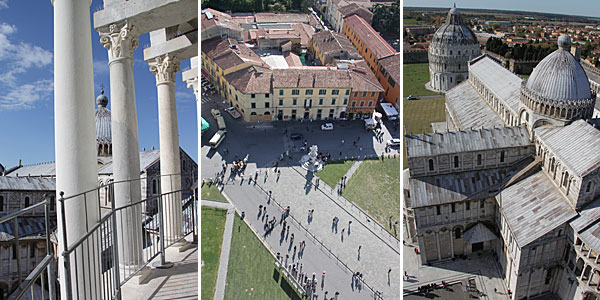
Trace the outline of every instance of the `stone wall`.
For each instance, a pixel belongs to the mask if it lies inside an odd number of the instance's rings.
[[[428,61],[428,51],[425,49],[420,49],[416,50],[405,50],[403,53],[403,63],[405,64],[422,63],[427,63]]]

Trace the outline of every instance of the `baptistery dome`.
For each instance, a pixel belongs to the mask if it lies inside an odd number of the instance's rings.
[[[530,77],[522,83],[521,92],[521,100],[532,112],[552,119],[568,121],[581,118],[589,118],[593,113],[596,95],[591,89],[587,75],[577,59],[569,52],[571,45],[571,38],[567,35],[561,35],[558,40],[558,49],[547,56],[535,67]]]
[[[434,89],[440,91],[446,91],[468,78],[468,62],[472,59],[480,55],[481,51],[475,35],[469,27],[463,23],[462,17],[458,9],[455,7],[449,11],[445,24],[438,28],[433,37],[428,52],[429,63],[430,79],[429,86]]]
[[[95,114],[96,128],[96,132],[97,148],[98,156],[107,156],[112,155],[112,147],[111,124],[111,113],[109,109],[107,109],[108,102],[108,98],[104,95],[104,91],[102,90],[100,95],[96,98],[97,108]]]

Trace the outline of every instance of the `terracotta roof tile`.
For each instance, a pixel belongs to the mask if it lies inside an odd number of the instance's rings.
[[[348,24],[356,34],[361,41],[371,50],[378,59],[382,58],[386,56],[394,54],[396,52],[374,29],[361,17],[355,14],[344,18],[344,22]]]

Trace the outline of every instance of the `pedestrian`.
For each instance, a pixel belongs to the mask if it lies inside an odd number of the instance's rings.
[[[293,244],[294,236],[294,235],[292,232],[290,239],[290,244]],[[295,245],[294,248],[295,250]]]
[[[342,228],[341,233],[342,238],[343,237],[344,231],[346,229]]]
[[[351,219],[348,223],[348,228],[350,228],[350,226],[352,223]]]
[[[294,253],[296,253],[296,249],[297,249],[295,244],[293,248]],[[293,240],[293,239],[292,238],[292,240]]]
[[[262,204],[259,204],[259,214],[261,212],[263,207]]]
[[[290,226],[289,224],[287,227],[288,232],[289,232]],[[293,235],[293,234],[292,233],[292,235]]]
[[[363,246],[359,245],[358,250],[358,254],[360,257],[360,252],[362,247]]]
[[[243,220],[245,216],[245,212],[243,211],[242,210],[241,219]]]

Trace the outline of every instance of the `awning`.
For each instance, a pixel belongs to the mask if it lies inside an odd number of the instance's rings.
[[[203,132],[207,130],[208,130],[209,126],[210,126],[208,122],[206,121],[201,117],[201,132]]]
[[[481,242],[493,240],[497,238],[495,234],[482,223],[479,223],[473,227],[464,232],[465,243],[469,244],[473,244]]]

